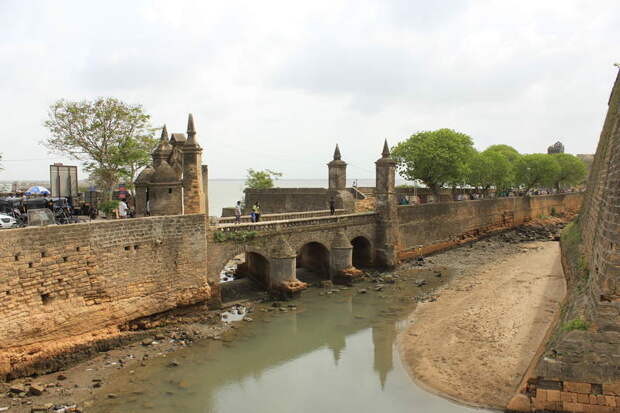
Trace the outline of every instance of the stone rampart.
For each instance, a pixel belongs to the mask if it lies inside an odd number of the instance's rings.
[[[614,85],[609,102],[609,107],[590,174],[584,201],[584,208],[578,220],[563,232],[561,241],[563,266],[568,285],[567,300],[563,303],[561,317],[552,335],[522,386],[509,407],[516,411],[620,412],[620,209],[620,73]]]
[[[583,196],[582,192],[553,195],[489,199],[402,206],[398,206],[400,255],[401,259],[413,255],[431,253],[463,242],[487,232],[513,227],[526,221],[543,215],[548,216],[554,212],[559,213],[569,211],[576,212],[580,207]]]
[[[245,213],[250,213],[252,205],[256,202],[260,202],[261,212],[266,214],[296,212],[313,211],[329,209],[330,198],[333,196],[336,202],[336,208],[340,209],[353,210],[354,206],[354,200],[350,192],[343,190],[332,190],[325,188],[272,188],[268,189],[245,189],[245,204],[246,208]]]
[[[4,353],[12,348],[75,336],[99,329],[115,326],[137,318],[205,300],[210,297],[210,288],[207,282],[206,224],[204,215],[184,215],[98,222],[0,231],[0,295],[2,302],[0,309],[0,352]],[[10,361],[2,358],[0,353],[0,376],[10,368]]]

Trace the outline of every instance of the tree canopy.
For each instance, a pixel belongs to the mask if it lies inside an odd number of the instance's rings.
[[[108,194],[123,177],[131,184],[139,168],[147,164],[149,155],[156,143],[150,123],[150,116],[145,113],[141,105],[131,105],[114,98],[98,98],[91,101],[69,101],[62,99],[49,106],[48,118],[43,124],[49,129],[49,136],[42,142],[50,151],[68,156],[82,162],[85,169],[102,189]]]
[[[248,169],[247,172],[246,183],[245,181],[246,188],[257,189],[266,189],[274,187],[274,180],[282,176],[282,173],[267,169],[265,170],[260,170]]]
[[[552,155],[552,156],[559,166],[559,173],[557,174],[554,182],[556,189],[560,190],[561,188],[574,186],[582,183],[586,177],[587,173],[587,169],[585,164],[582,160],[571,154],[560,153]]]
[[[497,145],[492,145],[487,148],[484,152],[496,152],[502,154],[510,163],[514,165],[521,155],[516,149],[508,145],[502,144],[495,144]]]
[[[537,153],[524,155],[520,158],[516,165],[515,173],[517,182],[524,188],[526,192],[535,187],[550,187],[554,185],[560,172],[560,167],[552,155]]]
[[[469,172],[469,167],[476,152],[473,146],[473,141],[468,135],[449,129],[440,129],[435,131],[425,131],[414,134],[408,139],[398,144],[392,151],[392,157],[397,161],[400,175],[409,180],[421,180],[437,195],[444,184],[452,186],[466,183]]]
[[[476,188],[481,188],[484,194],[493,186],[498,190],[508,188],[513,180],[513,168],[511,164],[501,151],[489,150],[488,149],[480,153],[475,154],[472,158],[469,169],[469,175],[467,183]]]

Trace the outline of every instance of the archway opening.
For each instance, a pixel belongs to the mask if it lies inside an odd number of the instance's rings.
[[[353,265],[357,268],[369,268],[372,264],[372,249],[370,241],[366,237],[360,236],[353,239],[351,243],[353,247],[352,255],[352,259]]]
[[[302,281],[311,283],[316,280],[324,280],[330,278],[329,271],[330,254],[328,249],[320,243],[316,242],[311,242],[304,245],[300,250],[296,260],[297,268],[297,278]]]
[[[226,263],[224,267],[220,272],[220,283],[232,282],[232,281],[247,277],[245,253],[242,253],[237,255]]]
[[[246,255],[246,261],[245,261],[247,272],[248,277],[255,281],[263,288],[268,289],[270,284],[269,272],[270,274],[269,261],[265,257],[257,253],[252,252],[248,252]]]

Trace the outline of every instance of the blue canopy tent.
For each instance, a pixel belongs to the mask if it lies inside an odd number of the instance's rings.
[[[25,195],[49,195],[50,191],[44,187],[40,186],[34,186],[30,188],[25,192]]]

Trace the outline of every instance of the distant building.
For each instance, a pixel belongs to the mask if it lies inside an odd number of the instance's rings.
[[[565,151],[564,145],[559,141],[554,144],[548,147],[547,153],[550,154],[557,154],[564,153]]]

